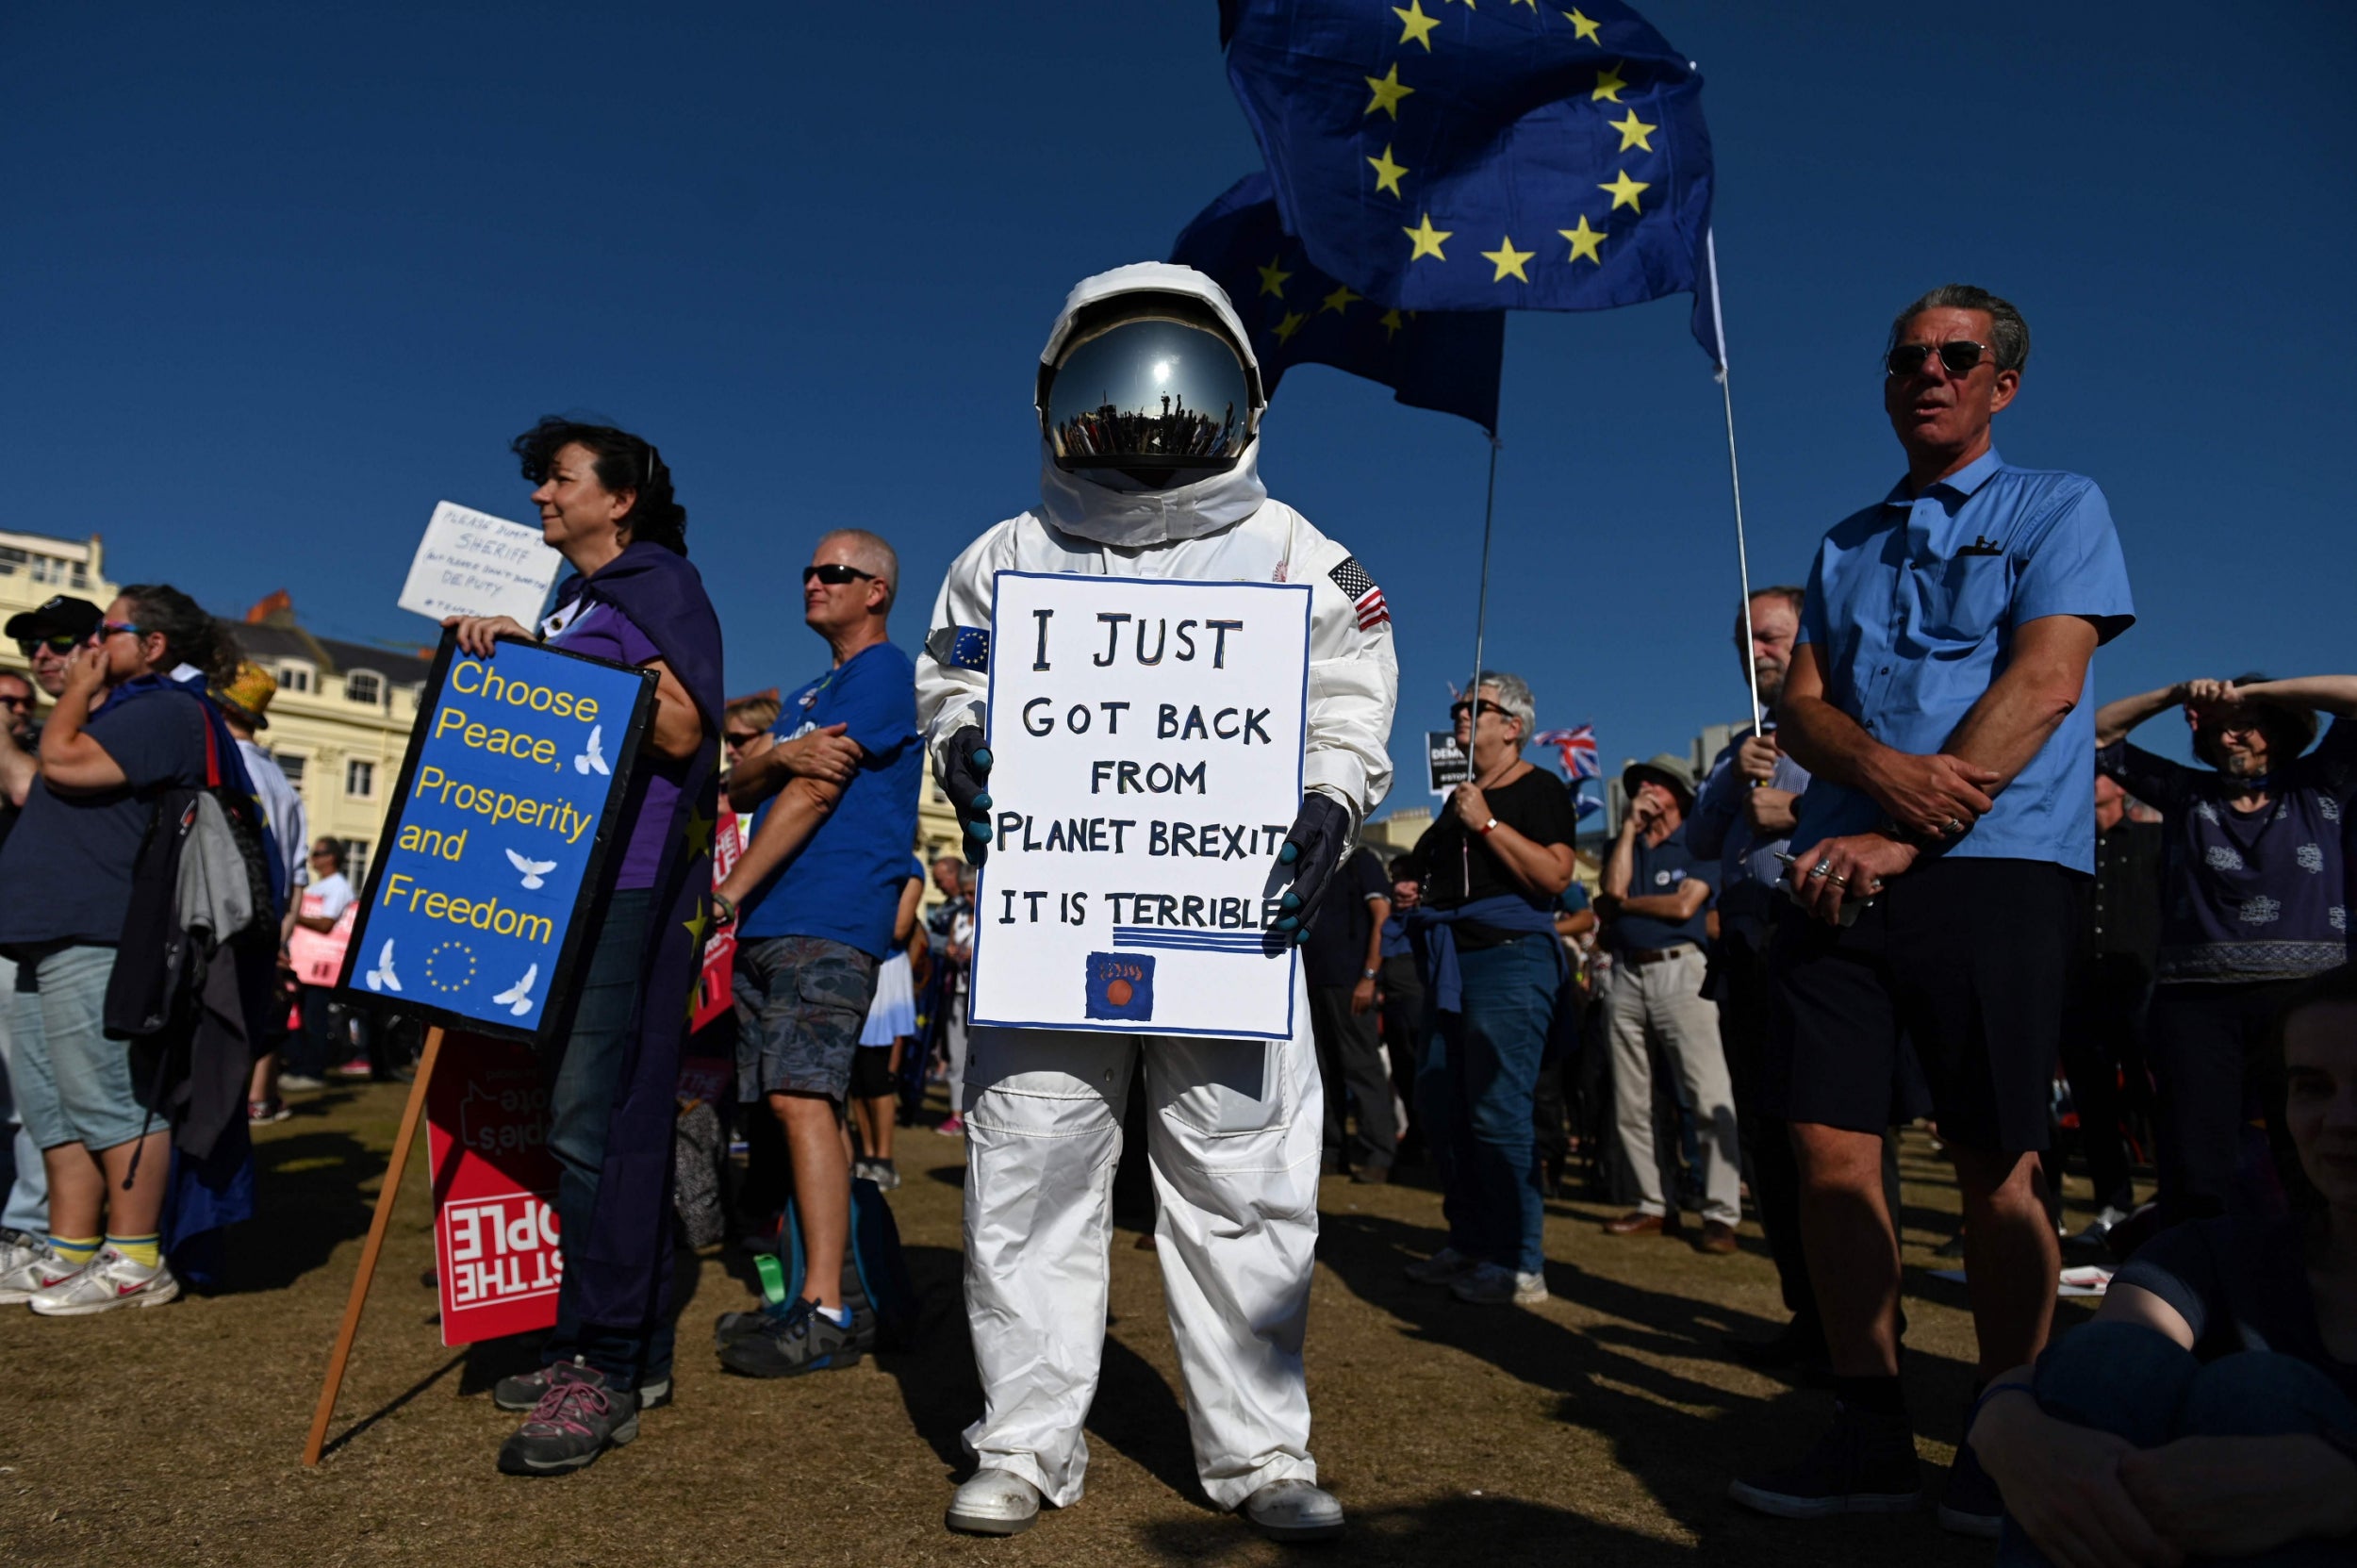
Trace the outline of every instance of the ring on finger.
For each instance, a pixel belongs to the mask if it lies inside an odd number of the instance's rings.
[[[1832,863],[1828,860],[1821,860],[1811,868],[1808,874],[1811,878],[1820,879],[1825,878],[1830,874]]]
[[[1850,885],[1848,877],[1838,874],[1831,874],[1828,878],[1831,883],[1838,887],[1846,888]]]

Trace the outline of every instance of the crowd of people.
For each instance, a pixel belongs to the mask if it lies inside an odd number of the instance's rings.
[[[1788,1520],[1917,1508],[1923,1488],[1903,1379],[1897,1131],[1922,1123],[1954,1170],[1979,1365],[1937,1517],[2019,1564],[2303,1560],[2357,1528],[2357,1016],[2346,916],[2357,767],[2357,677],[2197,679],[2096,706],[2093,656],[2134,621],[2120,542],[2095,484],[2005,463],[1991,441],[2030,353],[2019,312],[1978,288],[1937,289],[1899,312],[1886,342],[1886,407],[1907,469],[1889,492],[1827,531],[1802,586],[1762,587],[1738,608],[1734,642],[1755,714],[1702,775],[1673,753],[1627,766],[1620,818],[1587,864],[1566,783],[1527,760],[1539,702],[1524,677],[1487,669],[1449,712],[1470,774],[1414,846],[1386,866],[1360,839],[1386,786],[1397,665],[1367,571],[1258,480],[1259,373],[1226,297],[1188,270],[1148,264],[1083,281],[1055,326],[1040,375],[1179,338],[1216,349],[1252,404],[1213,452],[1044,457],[1042,505],[986,532],[949,567],[915,660],[890,639],[902,567],[890,542],[858,527],[824,533],[801,575],[815,676],[725,701],[719,622],[685,553],[685,516],[657,448],[616,428],[550,419],[514,442],[547,538],[573,569],[545,622],[453,619],[467,653],[528,639],[653,671],[657,697],[576,996],[548,1062],[564,1284],[540,1366],[494,1391],[524,1419],[499,1453],[503,1471],[559,1475],[595,1462],[672,1398],[675,1128],[684,1059],[724,1056],[749,1165],[734,1191],[772,1286],[715,1330],[720,1365],[761,1378],[841,1371],[887,1341],[898,1309],[889,1213],[896,1139],[937,1074],[966,1158],[965,1305],[983,1396],[948,1527],[1003,1536],[1080,1498],[1104,1329],[1113,1171],[1138,1139],[1154,1176],[1154,1229],[1204,1492],[1278,1541],[1328,1539],[1343,1521],[1310,1456],[1304,1349],[1320,1175],[1381,1185],[1429,1167],[1444,1241],[1406,1274],[1477,1308],[1546,1302],[1545,1218],[1584,1167],[1614,1241],[1736,1255],[1749,1200],[1790,1319],[1730,1356],[1805,1376],[1834,1397],[1822,1438],[1731,1483],[1737,1504]],[[261,745],[272,686],[187,596],[157,584],[99,606],[61,598],[9,622],[32,672],[0,675],[0,887],[46,893],[0,899],[13,1159],[0,1299],[59,1317],[170,1302],[251,1197],[249,1126],[285,1116],[284,1094],[402,1065],[305,953],[348,920],[355,892]],[[982,729],[992,575],[1004,569],[1313,584],[1306,792],[1281,853],[1271,938],[1300,950],[1290,1041],[967,1027],[977,871],[992,849],[991,758]],[[195,801],[249,875],[244,919],[154,909],[173,873],[153,828]],[[709,923],[733,930],[735,1007],[695,1038],[680,1022]],[[2096,1322],[2049,1342],[2066,1244],[2109,1278]],[[914,858],[929,772],[964,825],[963,857]],[[2196,767],[2131,745],[2136,726],[2173,711],[2188,723]],[[176,984],[230,999],[238,1040],[205,1037]],[[2098,1216],[2074,1236],[2057,1222],[2073,1154]],[[724,801],[744,826],[716,877],[707,830]]]

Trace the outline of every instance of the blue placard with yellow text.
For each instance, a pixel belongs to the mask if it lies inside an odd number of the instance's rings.
[[[592,902],[600,894],[642,735],[651,713],[655,678],[651,672],[519,641],[502,641],[490,659],[460,652],[447,632],[428,681],[346,956],[340,987],[354,997],[449,1027],[539,1041],[565,1020]]]

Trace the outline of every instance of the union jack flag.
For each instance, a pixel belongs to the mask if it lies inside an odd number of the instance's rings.
[[[1382,592],[1354,556],[1347,556],[1329,572],[1330,579],[1352,600],[1360,631],[1365,632],[1391,621]]]
[[[1573,781],[1601,777],[1596,740],[1590,723],[1571,728],[1541,732],[1534,737],[1538,744],[1557,746],[1566,776]]]

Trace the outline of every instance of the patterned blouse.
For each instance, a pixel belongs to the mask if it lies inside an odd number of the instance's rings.
[[[2158,982],[2234,982],[2299,978],[2332,967],[2349,959],[2346,856],[2352,796],[2357,794],[2357,719],[2334,721],[2320,745],[2272,776],[2269,803],[2259,812],[2238,812],[2226,803],[2234,782],[2213,769],[2180,765],[2121,741],[2097,751],[2098,768],[2164,815],[2165,838]]]

